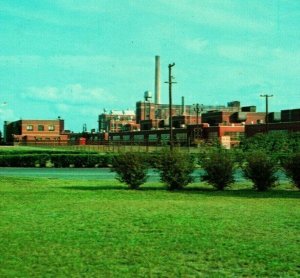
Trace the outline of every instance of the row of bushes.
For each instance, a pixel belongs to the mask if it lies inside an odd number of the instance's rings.
[[[97,152],[95,151],[90,151],[76,150],[56,149],[44,149],[40,148],[34,149],[23,149],[19,148],[15,149],[11,148],[12,149],[7,149],[3,148],[5,149],[0,149],[0,155],[19,155],[38,154],[83,154],[97,154]]]
[[[78,168],[89,167],[109,167],[112,165],[113,159],[117,154],[113,153],[101,153],[72,152],[50,152],[52,151],[44,152],[34,152],[32,153],[27,153],[0,154],[0,167],[50,167],[63,168],[74,167]],[[147,157],[146,161],[150,165],[156,165],[160,160],[160,153],[148,153],[142,155]],[[195,155],[191,154],[190,159],[196,160]]]
[[[108,167],[113,165],[113,169],[117,174],[119,180],[128,184],[130,188],[137,188],[146,181],[148,168],[155,168],[160,171],[161,181],[165,183],[170,190],[180,189],[193,181],[192,175],[196,162],[205,170],[205,174],[200,178],[211,184],[217,189],[222,190],[234,182],[234,170],[237,166],[242,167],[244,176],[252,181],[255,188],[261,191],[269,189],[277,182],[278,178],[276,174],[279,167],[282,167],[298,188],[300,188],[300,153],[281,158],[280,162],[272,156],[261,151],[239,154],[220,149],[214,151],[200,154],[199,156],[176,152],[168,152],[147,154],[133,153],[107,154],[73,153],[48,153],[16,155],[0,155],[0,167]]]
[[[287,176],[291,178],[292,182],[300,189],[300,153],[288,156],[280,165],[270,156],[263,152],[253,152],[245,154],[242,165],[236,163],[235,157],[229,152],[221,149],[216,151],[208,153],[206,155],[199,158],[199,162],[205,173],[200,179],[207,182],[219,190],[223,190],[228,186],[234,182],[234,170],[237,165],[242,167],[244,177],[252,181],[255,189],[259,191],[264,191],[273,187],[278,180],[277,172],[280,166],[286,171]],[[126,183],[132,189],[138,189],[147,179],[147,172],[149,168],[156,168],[160,173],[161,181],[166,184],[170,190],[177,190],[181,189],[193,181],[193,174],[195,167],[195,160],[188,154],[173,152],[165,152],[157,156],[150,159],[139,153],[121,153],[114,157],[113,162],[113,169],[117,174],[117,179],[122,182]]]
[[[112,164],[114,154],[107,154],[103,155],[97,154],[74,154],[64,153],[60,154],[56,153],[47,154],[43,153],[41,154],[34,154],[12,155],[0,155],[0,167],[59,167],[57,168],[64,167],[107,167]]]

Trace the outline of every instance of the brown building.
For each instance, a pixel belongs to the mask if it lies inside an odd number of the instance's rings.
[[[298,108],[299,109],[282,110],[281,111],[281,121],[284,122],[291,122],[300,121],[300,109]]]
[[[173,144],[179,144],[183,146],[188,146],[201,144],[201,142],[208,142],[219,141],[224,147],[229,148],[233,147],[239,144],[240,140],[244,137],[244,131],[245,127],[244,125],[218,126],[210,126],[207,124],[202,124],[198,125],[191,125],[184,128],[174,128],[173,133]],[[170,138],[170,133],[169,129],[156,129],[154,130],[144,130],[132,132],[113,132],[109,133],[109,138],[110,142],[118,144],[130,144],[153,145],[165,145],[169,144]]]
[[[220,143],[225,147],[229,149],[230,148],[236,146],[240,143],[241,139],[244,138],[245,134],[245,126],[243,125],[237,124],[234,124],[230,125],[226,125],[210,126],[205,129],[204,130],[204,136],[205,140],[209,142],[210,141],[219,140]]]
[[[66,143],[68,140],[68,135],[64,131],[64,120],[59,118],[55,120],[20,120],[12,122],[4,122],[4,140],[6,144],[14,143],[31,144],[29,143],[39,144],[52,142],[53,143]]]
[[[270,113],[268,114],[269,122],[270,123],[265,124],[261,124],[251,125],[247,124],[245,127],[245,134],[248,138],[249,137],[253,136],[258,133],[273,132],[300,132],[300,109],[298,108],[299,109],[282,110],[281,113],[276,112]]]
[[[108,132],[112,131],[114,132],[123,130],[128,128],[129,125],[133,125],[130,129],[140,128],[136,126],[136,116],[134,111],[130,110],[112,110],[108,113],[105,112],[98,116],[99,130],[99,132]]]
[[[173,127],[178,128],[183,128],[189,125],[193,125],[200,124],[202,122],[200,114],[198,117],[195,115],[186,115],[188,116],[183,115],[181,116],[173,116],[172,119],[173,123]]]
[[[202,121],[203,123],[207,123],[213,126],[219,125],[220,124],[225,125],[229,125],[237,123],[246,124],[251,124],[264,123],[265,117],[265,113],[259,112],[240,112],[242,111],[237,112],[217,111],[209,111],[209,112],[202,114]]]
[[[227,106],[219,105],[214,106],[210,105],[184,105],[184,100],[182,97],[182,104],[178,105],[172,104],[172,116],[174,125],[179,128],[180,126],[204,122],[206,121],[201,121],[201,115],[203,115],[209,111],[226,112],[231,113],[240,111],[240,102],[238,101],[229,102]],[[156,128],[161,127],[165,127],[169,126],[169,104],[156,104],[146,100],[144,101],[140,101],[136,103],[136,122],[141,124],[141,129],[144,129],[144,127]],[[144,125],[143,121],[148,121]]]
[[[157,104],[149,102],[143,101],[141,101],[136,103],[136,122],[139,123],[142,121],[147,120],[164,120],[169,118],[169,105],[167,104]],[[191,106],[173,105],[172,106],[172,115],[175,116],[184,115],[185,113],[189,114],[193,113],[191,107]]]
[[[293,122],[285,122],[273,123],[269,123],[266,127],[266,124],[248,125],[245,126],[245,135],[246,137],[250,137],[255,135],[259,133],[272,132],[300,132],[300,121],[297,121]]]

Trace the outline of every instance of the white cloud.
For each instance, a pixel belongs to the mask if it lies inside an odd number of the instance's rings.
[[[89,72],[95,72],[97,73],[109,68],[113,67],[116,63],[118,59],[114,59],[108,56],[96,55],[87,56],[83,55],[60,55],[58,56],[52,56],[44,59],[44,63],[49,65],[53,65],[59,67],[69,69],[81,70]]]
[[[71,108],[71,106],[67,104],[63,103],[59,103],[55,105],[57,106],[56,107],[59,112],[61,112],[65,113],[70,112]]]
[[[277,70],[281,72],[281,73],[285,75],[288,74],[291,76],[297,77],[297,80],[299,80],[300,62],[300,51],[286,51],[282,49],[277,48],[272,51],[272,61],[270,64],[273,70]]]
[[[269,32],[273,30],[275,23],[267,18],[262,17],[258,18],[257,13],[257,7],[250,2],[252,1],[243,1],[225,0],[227,1],[213,0],[202,1],[196,0],[186,0],[188,1],[176,0],[171,1],[167,0],[158,0],[156,1],[152,1],[151,8],[142,1],[135,2],[135,4],[144,10],[161,15],[170,17],[173,16],[177,20],[180,18],[188,22],[192,22],[206,26],[228,28],[236,30],[249,30],[256,33],[261,32]],[[254,12],[257,16],[252,16]]]
[[[28,88],[26,92],[22,94],[22,98],[28,98],[39,101],[54,102],[61,105],[60,108],[63,109],[67,109],[67,106],[63,106],[66,104],[93,104],[97,103],[102,104],[103,102],[108,103],[113,103],[116,99],[111,93],[106,91],[102,88],[96,87],[92,88],[88,88],[84,87],[80,84],[70,84],[62,88],[48,86],[44,87],[32,87]]]
[[[45,68],[49,69],[50,68],[55,67],[77,73],[81,71],[96,74],[103,77],[113,75],[118,78],[126,78],[134,72],[138,73],[145,69],[144,61],[149,58],[130,56],[123,57],[117,56],[114,57],[102,55],[62,55],[50,56],[28,55],[7,55],[9,56],[2,55],[0,58],[0,67],[14,66],[18,68],[26,67]]]
[[[44,58],[40,56],[36,55],[4,55],[0,56],[0,66],[9,66],[13,65],[18,66],[37,65],[42,63],[44,60]]]
[[[87,66],[92,67],[104,63],[113,63],[113,59],[109,56],[93,55],[88,56],[80,55],[62,55],[52,56],[46,57],[48,56],[30,55],[2,55],[0,58],[0,66],[15,65],[19,66],[34,65],[32,64],[41,65],[55,65],[63,67],[74,67],[79,68],[77,67]]]
[[[186,40],[184,44],[185,48],[193,52],[198,53],[202,53],[208,45],[208,42],[209,41],[198,38],[194,38],[196,39],[192,39]]]
[[[1,105],[0,108],[0,122],[8,121],[12,121],[15,117],[14,111],[12,109],[6,108],[6,106],[5,105]]]
[[[52,9],[47,8],[47,5],[38,5],[33,9],[28,8],[26,4],[22,6],[22,3],[14,3],[14,1],[5,1],[8,3],[0,3],[0,10],[6,14],[12,17],[24,19],[30,21],[34,20],[40,23],[44,23],[58,26],[62,27],[66,26],[71,27],[90,27],[90,23],[93,19],[91,18],[87,19],[81,16],[81,12],[76,14],[76,20],[74,20],[74,16],[72,12],[79,12],[87,11],[96,13],[103,12],[102,8],[103,4],[100,11],[99,6],[100,5],[96,5],[97,0],[93,1],[95,3],[92,3],[92,0],[79,1],[82,3],[72,3],[75,1],[68,1],[60,0],[61,3],[56,10],[54,6],[51,2]],[[72,13],[67,13],[64,10],[62,15],[58,8],[66,6],[68,11]],[[85,2],[90,2],[86,5],[85,7]]]
[[[240,45],[224,45],[217,47],[217,53],[222,57],[233,61],[242,63],[249,67],[249,65],[259,65],[261,68],[266,69],[266,75],[269,76],[269,75],[276,76],[273,74],[277,73],[280,77],[284,76],[289,75],[290,77],[297,76],[300,70],[300,51],[287,51],[283,49],[277,48],[271,48],[259,46],[254,44]],[[256,72],[260,70],[261,69],[257,69]]]
[[[246,61],[252,63],[257,61],[257,60],[261,61],[261,59],[270,59],[270,52],[271,50],[265,47],[261,47],[254,44],[249,44],[245,45],[222,45],[217,48],[217,51],[220,56],[236,61]]]

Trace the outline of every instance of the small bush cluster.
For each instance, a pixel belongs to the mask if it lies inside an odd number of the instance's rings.
[[[286,171],[288,177],[292,180],[296,187],[297,186],[300,190],[300,152],[291,156],[287,159],[284,161],[283,166]]]
[[[161,181],[166,184],[169,190],[177,190],[181,189],[189,183],[193,181],[193,177],[191,175],[194,170],[194,165],[193,158],[186,154],[168,151],[161,154],[142,155],[138,153],[122,153],[115,157],[113,163],[113,169],[117,174],[117,179],[122,182],[126,183],[132,189],[138,189],[140,185],[146,182],[148,169],[153,168],[159,170]]]
[[[252,181],[256,190],[260,191],[265,191],[273,187],[278,179],[276,175],[278,168],[277,162],[272,159],[265,153],[261,151],[257,151],[251,153],[246,156],[246,161],[247,163],[243,170],[244,172],[244,176]]]
[[[117,174],[117,179],[122,182],[126,183],[131,189],[138,189],[140,185],[146,182],[147,178],[147,170],[148,168],[146,164],[143,156],[139,153],[121,153],[113,159],[113,169]]]
[[[201,177],[203,181],[206,181],[214,187],[219,190],[224,190],[224,188],[228,186],[234,182],[234,162],[232,157],[230,153],[229,153],[224,150],[218,150],[207,155],[206,159],[201,159],[201,167],[205,170],[205,174]]]
[[[147,175],[147,169],[155,167],[160,173],[161,181],[165,184],[170,191],[182,189],[194,180],[192,175],[195,168],[194,157],[187,154],[174,151],[172,152],[167,151],[158,155],[147,157],[136,154],[124,153],[115,157],[113,164],[113,170],[117,173],[117,177],[121,182],[125,182],[131,188],[136,189],[146,181]],[[216,149],[215,151],[206,153],[204,157],[199,157],[199,163],[205,172],[201,179],[207,182],[218,190],[223,190],[234,182],[234,168],[241,163],[240,155],[237,161],[236,156],[226,150]],[[278,169],[277,162],[272,159],[266,154],[262,152],[253,152],[245,156],[246,162],[243,167],[244,176],[252,181],[254,189],[261,191],[265,191],[273,187],[278,179],[276,173]],[[294,165],[297,158],[295,158],[285,165],[293,170],[292,165]],[[152,167],[149,161],[152,161]]]
[[[160,160],[157,164],[157,168],[160,172],[161,181],[166,184],[169,190],[177,190],[181,189],[190,183],[195,179],[191,176],[195,168],[193,159],[190,155],[182,153],[176,152],[171,152],[169,151],[164,153],[160,156]]]

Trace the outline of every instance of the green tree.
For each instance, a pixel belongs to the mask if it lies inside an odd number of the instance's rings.
[[[147,178],[147,173],[148,167],[142,154],[136,153],[132,153],[126,152],[128,153],[121,153],[114,157],[112,161],[113,168],[111,169],[117,173],[116,178],[120,181],[126,183],[130,189],[138,189],[142,184],[146,182]]]
[[[205,174],[201,176],[202,181],[206,181],[214,187],[219,190],[224,190],[224,188],[228,186],[234,182],[234,161],[230,152],[229,151],[220,149],[216,151],[209,153],[205,158],[200,160],[201,167],[205,170]]]
[[[292,180],[295,185],[300,189],[300,152],[293,155],[289,156],[283,164],[283,166],[286,172],[288,177]]]
[[[249,138],[245,138],[241,141],[240,148],[245,152],[250,152],[260,150],[264,152],[273,156],[274,158],[279,159],[283,156],[290,153],[300,152],[300,132],[286,132],[282,131],[280,132],[272,132],[265,134],[258,134],[254,136]]]
[[[246,155],[246,164],[243,169],[244,176],[249,179],[253,182],[253,186],[256,190],[261,191],[265,191],[273,187],[278,179],[276,173],[278,169],[277,161],[273,159],[267,154],[261,151],[256,151]]]
[[[167,151],[162,153],[160,157],[158,164],[157,162],[157,167],[160,171],[160,175],[161,181],[167,185],[169,190],[177,190],[181,189],[194,180],[191,175],[195,168],[194,159],[189,155],[184,153],[180,153],[176,151]]]

